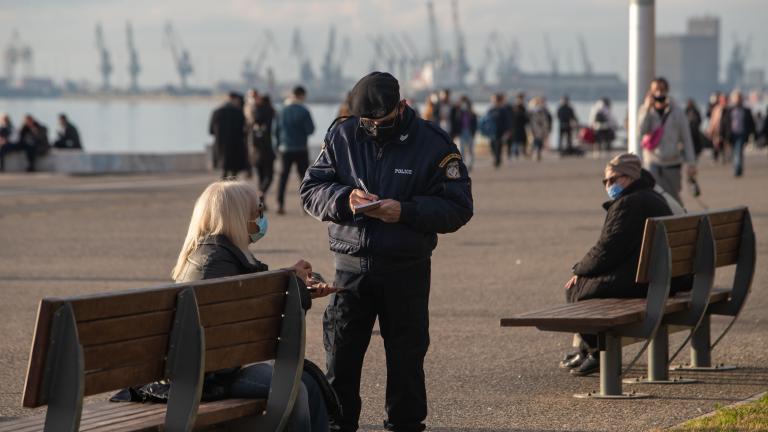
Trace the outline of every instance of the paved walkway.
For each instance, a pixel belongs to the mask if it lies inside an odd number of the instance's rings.
[[[551,156],[540,163],[518,160],[495,171],[482,159],[473,173],[476,213],[469,225],[456,234],[443,236],[434,257],[431,303],[431,346],[427,362],[431,431],[465,431],[644,430],[668,426],[768,389],[768,272],[764,263],[768,258],[768,158],[763,154],[748,157],[745,178],[733,179],[729,168],[701,163],[702,200],[713,209],[748,203],[751,209],[758,238],[758,264],[752,293],[745,311],[727,339],[714,352],[715,361],[738,364],[743,368],[718,375],[684,374],[704,378],[700,384],[649,388],[656,398],[637,401],[596,401],[572,399],[570,394],[598,389],[598,377],[572,378],[555,365],[569,345],[568,335],[499,327],[499,317],[563,302],[562,284],[569,278],[569,268],[597,238],[604,214],[600,206],[605,198],[599,180],[605,160],[591,159],[559,160]],[[195,198],[214,175],[82,177],[2,175],[0,181],[0,314],[3,318],[0,355],[0,417],[28,414],[19,405],[37,303],[42,296],[66,295],[149,286],[167,281],[183,238]],[[308,259],[322,274],[333,275],[324,225],[300,213],[293,183],[286,217],[270,216],[270,234],[253,249],[258,257],[274,267],[291,265],[300,257]],[[365,363],[363,389],[363,430],[382,430],[385,373],[382,340],[375,336]],[[320,321],[325,301],[318,301],[308,315],[308,357],[320,363],[324,362]],[[702,209],[686,192],[684,198],[692,210]],[[720,272],[716,281],[727,284],[727,274]],[[720,319],[714,321],[715,333],[725,325]],[[674,335],[672,346],[679,342],[682,335]],[[626,350],[625,361],[636,351]]]

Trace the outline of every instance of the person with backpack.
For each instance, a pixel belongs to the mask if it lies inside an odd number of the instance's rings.
[[[695,181],[696,171],[696,157],[690,131],[690,126],[686,114],[669,96],[669,85],[666,79],[662,77],[657,77],[652,82],[644,103],[641,107],[638,114],[638,133],[641,137],[643,156],[644,168],[650,171],[659,185],[679,202],[682,183],[682,164],[686,164],[686,173],[689,181]]]
[[[590,113],[589,120],[590,126],[594,132],[594,140],[597,151],[601,154],[610,152],[611,146],[616,136],[615,132],[618,127],[617,123],[611,112],[611,104],[609,99],[607,97],[599,99],[592,108]]]

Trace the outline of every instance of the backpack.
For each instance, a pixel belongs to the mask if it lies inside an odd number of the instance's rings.
[[[491,138],[495,138],[497,133],[497,128],[496,119],[491,114],[491,112],[488,112],[480,118],[478,127],[482,135]]]

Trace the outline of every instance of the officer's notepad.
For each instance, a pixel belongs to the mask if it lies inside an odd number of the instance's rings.
[[[364,213],[368,211],[374,210],[380,207],[382,203],[382,201],[378,200],[369,203],[357,206],[354,207],[354,212],[357,213]]]

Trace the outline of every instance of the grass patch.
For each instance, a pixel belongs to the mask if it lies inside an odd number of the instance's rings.
[[[679,427],[671,430],[678,431],[768,431],[768,394],[764,394],[759,400],[734,407],[728,407],[718,408],[714,415],[699,419],[689,421]]]

